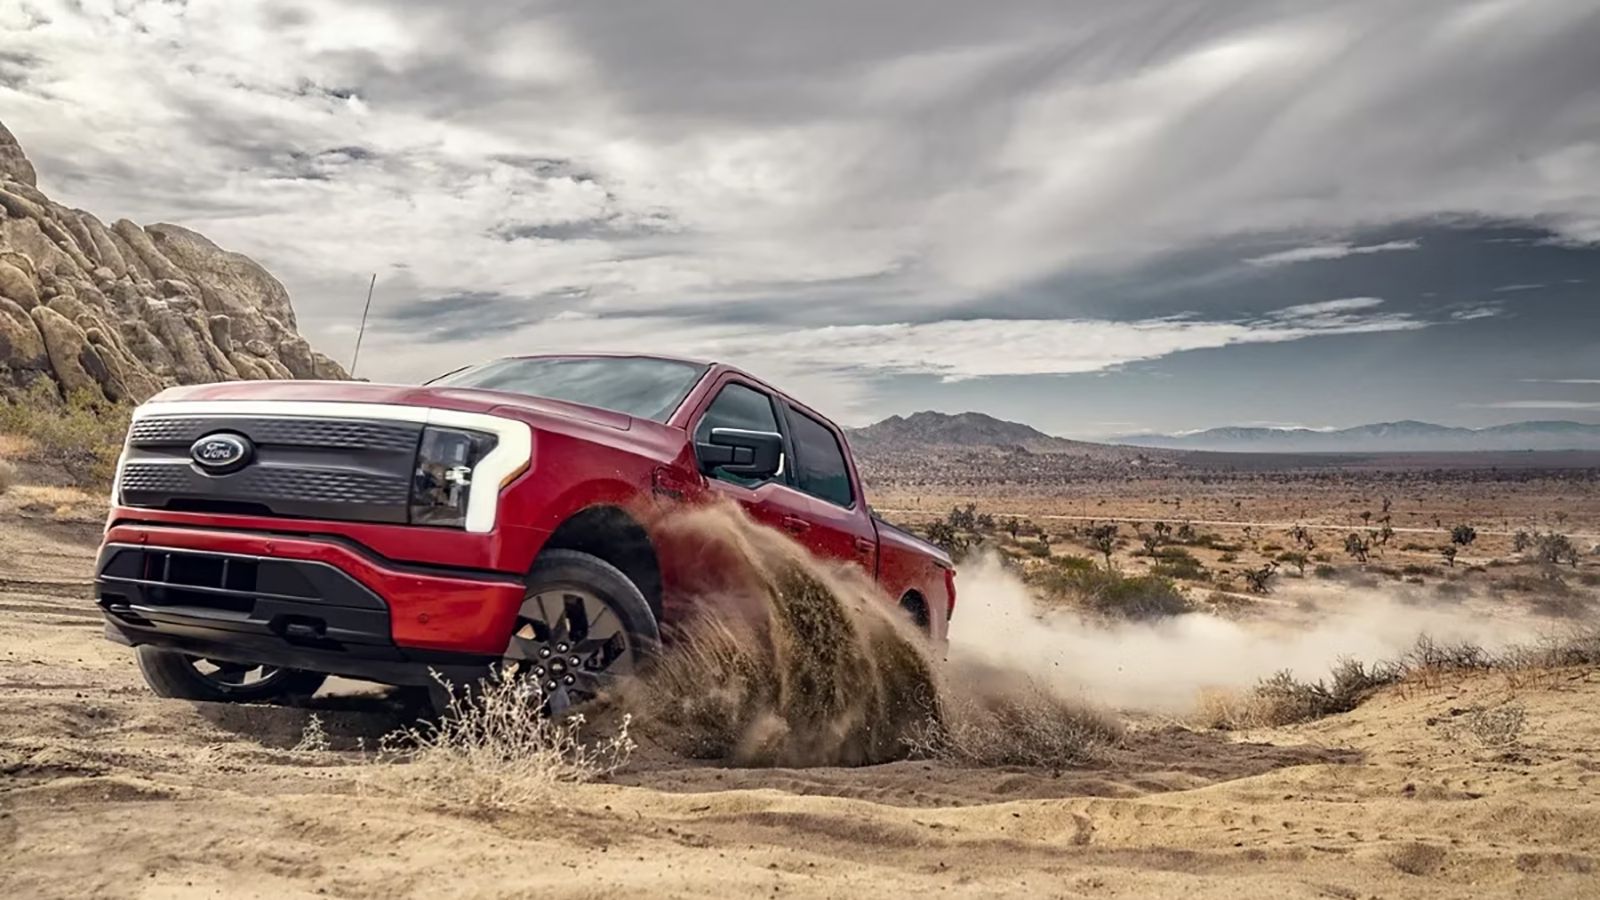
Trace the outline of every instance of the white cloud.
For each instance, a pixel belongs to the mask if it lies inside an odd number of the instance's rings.
[[[1580,4],[1550,3],[1481,28],[1452,0],[1266,6],[1209,3],[1205,15],[1177,15],[1168,4],[882,1],[868,20],[829,8],[685,3],[664,15],[657,4],[474,4],[472,15],[416,2],[276,0],[16,0],[0,6],[0,46],[17,60],[0,83],[0,107],[56,199],[111,217],[180,221],[260,260],[287,282],[311,340],[335,351],[359,313],[368,273],[379,272],[382,302],[476,292],[547,299],[592,316],[534,327],[569,347],[623,341],[658,350],[755,347],[805,369],[793,346],[815,346],[819,364],[964,378],[993,374],[1092,371],[1188,349],[1422,326],[1406,317],[1374,315],[1371,297],[1301,305],[1260,322],[1148,321],[928,321],[1069,268],[1099,269],[1242,235],[1333,235],[1398,220],[1448,215],[1538,219],[1570,240],[1599,239],[1600,97],[1582,65],[1596,27]],[[725,322],[748,321],[814,287],[843,284],[851,300],[836,331],[682,322],[653,312],[715,302]],[[1412,250],[1415,240],[1362,245],[1332,241],[1256,257],[1256,266]],[[501,332],[467,345],[427,348],[416,338],[393,371],[408,377],[436,358],[481,355],[514,342]]]
[[[1349,243],[1337,243],[1300,247],[1248,259],[1246,263],[1257,266],[1274,266],[1309,261],[1342,259],[1350,256],[1420,249],[1420,243],[1415,240],[1403,240],[1360,246]]]
[[[402,331],[368,331],[367,348],[379,348],[364,375],[378,379],[417,380],[486,355],[564,352],[580,346],[615,351],[660,352],[731,362],[791,388],[826,411],[848,422],[865,401],[871,376],[920,375],[955,381],[984,377],[1091,373],[1183,352],[1246,344],[1279,343],[1321,336],[1417,330],[1430,324],[1406,315],[1372,313],[1375,302],[1337,311],[1304,311],[1319,304],[1288,308],[1248,321],[1212,322],[1166,319],[1120,322],[1097,320],[1013,320],[985,319],[800,328],[722,324],[696,324],[666,317],[596,318],[571,313],[479,342],[468,356],[461,347],[413,343]]]

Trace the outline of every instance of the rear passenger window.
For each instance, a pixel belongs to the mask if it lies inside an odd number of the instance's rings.
[[[731,428],[776,433],[780,433],[772,401],[767,395],[739,383],[729,383],[722,388],[702,417],[695,430],[694,440],[698,443],[708,442],[713,428]],[[762,482],[734,475],[719,469],[714,473],[717,479],[749,487]]]
[[[789,406],[789,417],[794,447],[797,485],[803,492],[843,507],[852,505],[854,498],[843,449],[832,431],[821,422]]]

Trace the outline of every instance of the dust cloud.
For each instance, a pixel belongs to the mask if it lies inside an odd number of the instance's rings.
[[[1395,659],[1408,651],[1423,634],[1439,642],[1469,641],[1490,650],[1535,641],[1561,631],[1565,623],[1518,610],[1498,598],[1474,594],[1442,598],[1420,589],[1364,588],[1338,583],[1296,582],[1282,586],[1262,602],[1264,613],[1240,622],[1201,612],[1142,622],[1105,622],[1062,610],[1045,612],[1028,587],[992,555],[967,561],[957,572],[958,605],[951,626],[950,662],[981,661],[1024,673],[1085,702],[1131,710],[1176,713],[1190,711],[1202,690],[1244,688],[1283,669],[1303,678],[1321,678],[1343,656],[1366,662]]]

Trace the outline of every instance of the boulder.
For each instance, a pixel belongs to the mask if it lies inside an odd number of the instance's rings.
[[[79,390],[100,394],[100,380],[90,369],[104,370],[103,364],[88,343],[86,334],[72,322],[54,310],[42,306],[31,309],[30,314],[42,336],[55,378],[65,395]]]
[[[43,337],[36,324],[25,308],[8,299],[0,298],[0,364],[13,371],[28,370],[39,372],[49,371],[50,365]]]
[[[39,304],[40,300],[35,280],[8,260],[0,260],[0,296],[28,310]]]
[[[36,186],[36,173],[31,163],[27,158],[13,135],[4,125],[0,122],[0,181],[9,178],[29,186]]]
[[[209,312],[250,319],[246,312],[274,317],[292,331],[295,326],[294,314],[286,288],[261,266],[244,255],[223,250],[199,234],[175,225],[157,224],[146,229],[155,247],[184,271],[197,288]],[[251,323],[240,321],[235,334],[245,338],[267,337],[266,333]]]

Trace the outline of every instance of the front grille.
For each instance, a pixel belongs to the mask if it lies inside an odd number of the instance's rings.
[[[378,451],[413,451],[417,444],[420,427],[412,423],[310,418],[232,417],[226,419],[194,416],[143,417],[130,428],[129,443],[136,447],[153,447],[167,445],[189,446],[201,437],[225,429],[248,435],[256,444]]]
[[[417,447],[423,427],[420,423],[308,417],[177,415],[140,417],[131,428],[120,483],[122,504],[136,507],[356,521],[406,523]],[[220,433],[243,435],[253,446],[253,457],[242,468],[222,475],[203,469],[190,458],[190,448],[198,439]]]

